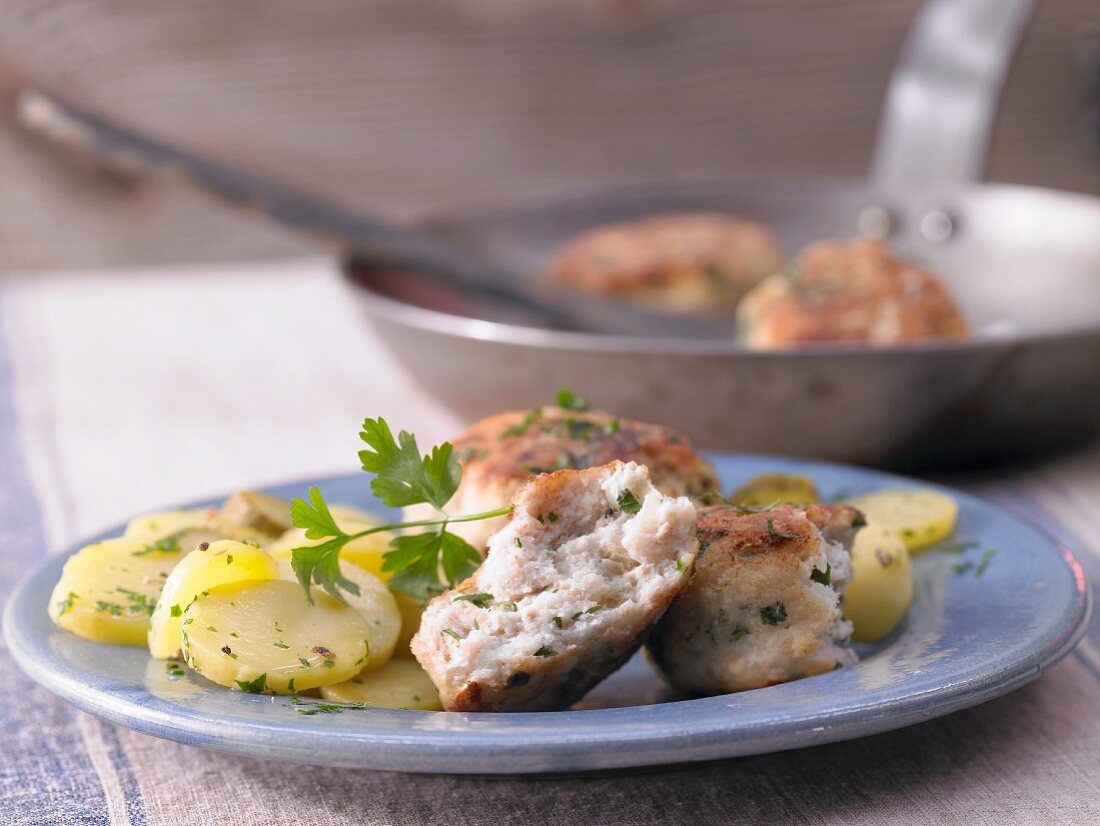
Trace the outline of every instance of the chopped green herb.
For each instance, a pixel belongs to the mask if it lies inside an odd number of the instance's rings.
[[[812,570],[810,577],[812,581],[827,586],[831,585],[831,564],[827,563],[826,571],[822,571],[816,568]]]
[[[552,648],[546,645],[544,645],[534,652],[534,656],[541,657],[547,657],[551,656],[555,653]]]
[[[520,423],[511,426],[503,431],[502,437],[521,436],[530,428],[533,423],[541,417],[542,413],[542,408],[534,408],[527,411],[523,419]]]
[[[493,600],[493,595],[488,593],[475,593],[462,595],[454,598],[453,602],[464,601],[469,602],[479,608],[485,608],[487,604]]]
[[[232,564],[234,558],[232,554],[227,554],[226,558],[226,562],[227,566]]]
[[[620,430],[620,421],[616,418],[608,422],[605,426],[605,432],[610,435],[616,433]]]
[[[65,598],[57,602],[58,615],[60,616],[65,614],[71,610],[76,600],[80,598],[79,595],[72,591],[69,591]]]
[[[321,713],[326,714],[342,713],[347,710],[363,710],[368,708],[367,703],[341,703],[319,702],[307,702],[296,696],[292,696],[289,701],[290,705],[294,707],[299,714],[310,716]]]
[[[521,540],[518,536],[514,538],[514,543],[516,547],[522,549],[523,545]]]
[[[554,616],[552,619],[557,628],[561,629],[563,626],[563,622],[562,617],[558,616]]]
[[[729,642],[735,642],[742,638],[750,633],[748,629],[738,626],[732,630]]]
[[[295,678],[291,677],[288,681],[287,690],[293,694],[296,693],[295,682]]]
[[[97,600],[95,610],[98,612],[104,612],[108,613],[112,616],[121,616],[122,612],[122,606],[116,603],[101,600]]]
[[[166,670],[167,676],[171,679],[177,679],[185,675],[185,671],[179,662],[180,661],[169,659],[171,660],[166,661]]]
[[[641,505],[631,490],[627,489],[620,493],[617,499],[619,508],[625,513],[630,514],[636,513],[641,510]]]
[[[311,667],[311,662],[307,659],[302,657],[298,657],[298,660],[302,668],[307,668]]]
[[[280,640],[271,644],[275,647],[279,649],[286,650],[290,648],[290,646],[284,642]]]
[[[179,618],[182,614],[182,607],[178,604],[173,604],[170,608],[170,616],[174,618]]]
[[[459,641],[463,639],[462,635],[453,629],[452,628],[442,629],[441,634],[448,636],[454,639]]]
[[[561,408],[570,410],[581,411],[589,409],[589,401],[583,397],[576,394],[568,388],[562,388],[556,395],[556,405]]]
[[[550,523],[554,523],[559,519],[558,515],[554,512],[549,512],[546,518]]]
[[[975,570],[975,578],[981,577],[985,572],[993,558],[997,554],[997,550],[989,548],[983,551],[982,555]]]
[[[187,532],[187,528],[175,532],[153,542],[145,545],[137,551],[132,552],[131,556],[143,556],[157,552],[170,553],[179,553],[181,549],[179,541]]]
[[[244,680],[235,680],[234,682],[242,692],[252,694],[259,694],[265,691],[267,674],[265,672],[254,679],[250,681]]]
[[[766,523],[767,532],[770,537],[788,539],[796,539],[801,538],[799,534],[780,531],[775,528],[772,520],[770,518]]]
[[[777,602],[773,605],[764,607],[760,611],[761,620],[764,624],[774,626],[786,621],[788,617],[787,611],[783,603]]]

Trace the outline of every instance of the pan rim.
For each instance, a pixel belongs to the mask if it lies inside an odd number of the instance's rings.
[[[404,301],[363,283],[352,273],[353,260],[345,257],[340,264],[340,272],[373,322],[390,323],[450,337],[518,347],[577,352],[598,352],[759,359],[778,357],[815,359],[833,357],[847,358],[893,354],[918,355],[989,352],[1016,346],[1068,343],[1077,340],[1100,338],[1100,322],[1055,330],[975,336],[964,340],[936,340],[893,345],[854,343],[825,343],[757,351],[734,341],[732,318],[729,340],[656,338],[559,330],[465,316]],[[574,187],[539,196],[524,204],[492,207],[472,212],[459,223],[439,214],[426,216],[419,223],[425,226],[475,226],[492,221],[495,217],[516,212],[534,212],[618,198],[629,198],[658,189],[671,194],[721,190],[739,186],[767,185],[776,191],[816,191],[839,187],[866,198],[868,204],[897,202],[942,203],[973,193],[1036,196],[1080,203],[1072,206],[1100,210],[1100,198],[1084,193],[1027,185],[983,182],[942,185],[919,185],[904,193],[890,193],[869,180],[845,178],[822,178],[809,182],[777,176],[765,179],[748,177],[722,180],[688,180],[640,182],[611,188]]]

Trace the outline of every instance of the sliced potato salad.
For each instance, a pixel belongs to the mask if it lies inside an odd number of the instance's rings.
[[[438,689],[410,653],[409,642],[420,626],[426,595],[437,594],[471,574],[481,559],[475,549],[446,531],[447,524],[505,515],[511,507],[466,516],[442,512],[461,475],[448,445],[422,458],[409,434],[401,433],[399,446],[380,419],[363,437],[379,451],[364,459],[364,469],[405,473],[408,478],[384,483],[392,507],[413,501],[435,503],[440,519],[382,526],[366,510],[326,503],[317,488],[293,504],[249,490],[236,493],[220,507],[157,512],[134,518],[120,537],[87,545],[66,562],[47,609],[55,625],[96,643],[147,647],[152,657],[163,661],[170,680],[191,672],[224,687],[246,693],[292,695],[290,704],[304,715],[380,707],[420,710],[442,710]],[[977,543],[939,544],[955,532],[959,506],[948,494],[925,488],[874,491],[846,500],[853,508],[824,504],[813,479],[787,474],[763,474],[749,480],[725,499],[718,490],[699,497],[715,496],[731,514],[731,526],[766,511],[807,514],[818,520],[823,553],[842,553],[811,573],[813,581],[829,586],[831,570],[839,583],[832,604],[854,628],[852,640],[868,643],[884,640],[904,622],[914,597],[913,554],[937,546],[942,553],[964,553]],[[776,530],[769,519],[761,553],[776,553],[800,536]],[[955,569],[981,575],[995,551],[986,548],[980,561],[962,560]],[[847,513],[842,541],[829,509]],[[430,528],[418,537],[399,532],[412,526]]]
[[[390,591],[379,575],[391,533],[374,534],[350,543],[342,572],[359,589],[341,601],[313,587],[309,602],[291,566],[291,549],[316,544],[291,524],[289,502],[244,490],[231,497],[221,509],[196,509],[158,512],[134,518],[121,537],[87,546],[68,560],[50,601],[49,614],[58,626],[95,642],[148,647],[152,656],[166,661],[170,677],[185,675],[185,667],[222,686],[247,693],[292,694],[330,688],[354,705],[428,709],[439,709],[438,696],[426,674],[408,655],[408,640],[415,632],[424,603]],[[360,509],[333,505],[333,516],[349,531],[360,531],[377,523]]]

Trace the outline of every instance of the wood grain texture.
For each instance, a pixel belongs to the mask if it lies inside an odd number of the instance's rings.
[[[554,0],[432,2],[428,0],[253,0],[150,3],[139,0],[0,0],[0,96],[32,82],[135,126],[318,189],[356,206],[396,217],[503,202],[545,192],[639,181],[773,173],[787,176],[862,175],[868,163],[887,77],[919,0],[664,1]],[[116,263],[276,254],[304,248],[304,242],[181,193],[114,186],[74,168],[16,134],[8,121],[0,129],[0,214],[11,217],[0,231],[0,264]],[[1010,77],[991,155],[990,177],[1100,193],[1095,137],[1087,128],[1084,56],[1100,35],[1100,7],[1092,0],[1064,0],[1042,6]]]

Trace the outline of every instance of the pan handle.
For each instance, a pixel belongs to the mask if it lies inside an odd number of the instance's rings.
[[[871,169],[873,182],[887,192],[916,183],[956,183],[983,178],[990,132],[1004,77],[1035,5],[1035,0],[928,0],[919,11],[889,85]]]

